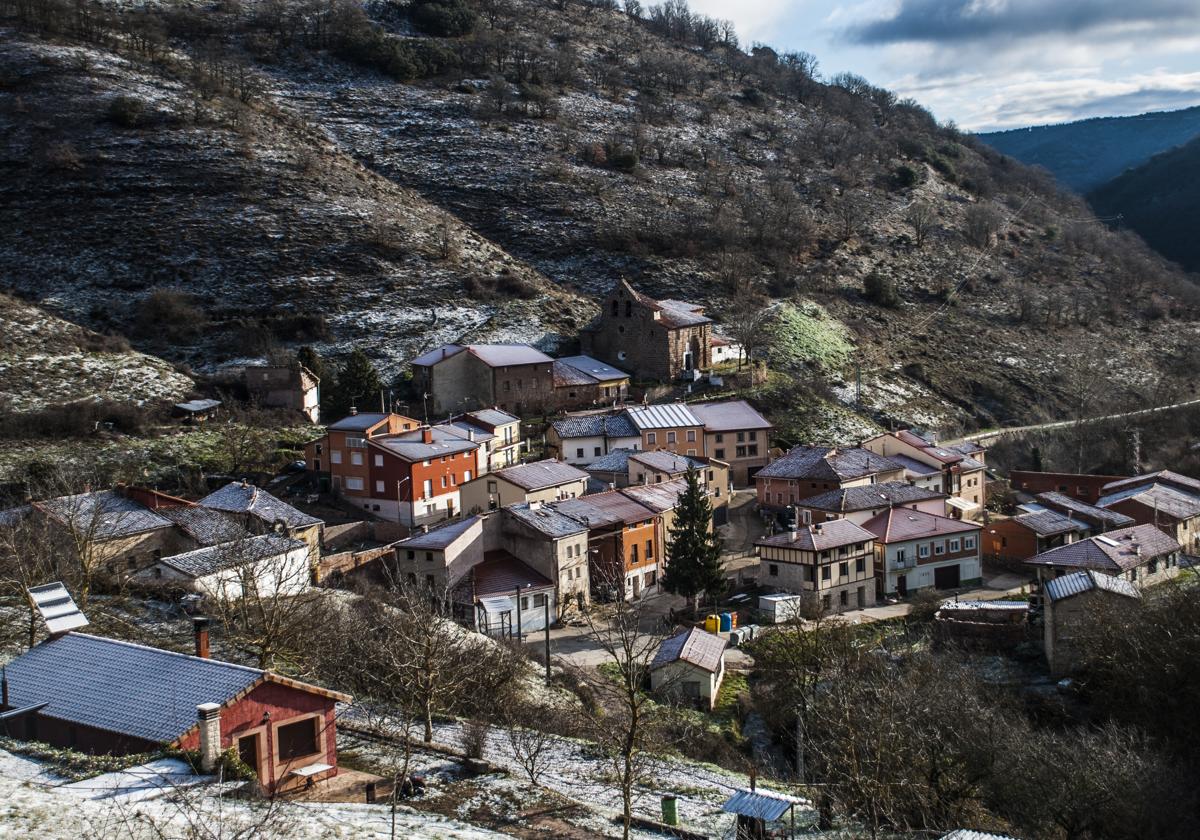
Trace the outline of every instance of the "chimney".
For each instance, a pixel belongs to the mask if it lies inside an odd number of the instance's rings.
[[[349,409],[349,415],[352,416],[357,415],[358,411],[356,406],[352,405]]]
[[[535,511],[539,510],[542,506],[542,501],[538,500],[530,501],[528,506],[530,511]]]
[[[193,618],[193,623],[195,646],[195,656],[206,659],[210,658],[209,633],[208,629],[209,621],[207,617],[198,616]]]
[[[430,444],[433,442],[433,438],[432,431],[430,427],[427,426],[422,428],[422,442],[426,444]]]
[[[215,768],[221,752],[220,713],[220,706],[215,703],[202,703],[197,706],[199,736],[200,768],[202,772],[211,773]]]
[[[467,429],[467,437],[468,441],[474,442],[476,439],[476,433],[474,429]]]

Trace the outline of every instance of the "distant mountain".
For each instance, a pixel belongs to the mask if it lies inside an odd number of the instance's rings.
[[[1200,217],[1200,136],[1185,145],[1157,155],[1141,165],[1124,173],[1090,193],[1087,197],[1099,215],[1106,216],[1122,214],[1121,226],[1131,228],[1163,255],[1192,271],[1200,271],[1200,239],[1196,238],[1197,221]]]
[[[1097,118],[1068,123],[977,134],[979,139],[1001,152],[1027,164],[1045,167],[1064,184],[1081,193],[1095,189],[1130,168],[1137,166],[1157,154],[1183,144],[1200,134],[1200,106],[1176,111],[1150,113],[1128,117]]]

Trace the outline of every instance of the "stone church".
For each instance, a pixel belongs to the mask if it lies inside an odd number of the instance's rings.
[[[702,306],[674,300],[655,300],[634,290],[626,280],[620,280],[601,304],[601,314],[586,328],[581,337],[583,352],[631,373],[636,380],[669,382],[683,378],[692,379],[694,372],[712,367],[712,321],[704,315]]]

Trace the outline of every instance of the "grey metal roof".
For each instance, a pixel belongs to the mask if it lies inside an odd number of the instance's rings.
[[[1027,564],[1055,567],[1095,569],[1112,573],[1119,573],[1146,563],[1154,558],[1180,551],[1181,545],[1153,525],[1145,524],[1117,530],[1049,550],[1025,561]]]
[[[299,528],[322,524],[322,520],[304,513],[279,499],[262,489],[244,482],[232,482],[199,501],[199,505],[217,510],[251,515],[272,526],[277,522],[282,522],[289,527]]]
[[[467,413],[467,417],[492,427],[502,426],[513,423],[519,422],[519,418],[497,408],[488,408],[474,411]]]
[[[133,499],[126,497],[113,489],[56,498],[34,503],[36,507],[67,525],[88,536],[103,539],[122,537],[170,527],[172,522]]]
[[[626,412],[634,426],[640,430],[697,426],[703,426],[702,421],[693,413],[689,407],[681,403],[664,404],[640,406],[628,408]]]
[[[901,465],[891,459],[860,448],[842,448],[801,445],[794,448],[780,458],[760,470],[755,476],[775,478],[833,481],[861,478],[883,472],[901,469]]]
[[[381,413],[371,413],[367,412],[349,415],[336,422],[327,428],[332,431],[364,431],[375,425],[388,419],[389,414]]]
[[[215,409],[221,405],[221,401],[213,399],[197,399],[175,404],[175,408],[190,413],[199,413]]]
[[[6,665],[10,694],[10,705],[23,706],[47,702],[43,715],[153,742],[171,742],[185,733],[196,723],[199,703],[224,703],[262,678],[262,670],[74,632],[45,641]]]
[[[424,442],[424,429],[418,429],[395,436],[374,439],[371,443],[381,447],[410,462],[422,461],[474,450],[479,447],[481,440],[469,441],[464,431],[444,425],[430,427],[431,443]]]
[[[810,551],[823,551],[833,548],[860,543],[873,542],[877,539],[875,534],[846,519],[837,519],[800,527],[794,532],[784,532],[756,540],[754,544]]]
[[[166,508],[158,508],[157,513],[175,524],[200,546],[208,546],[239,539],[249,534],[229,513],[197,505]]]
[[[169,566],[192,578],[200,578],[217,572],[284,555],[293,550],[306,548],[306,543],[291,538],[268,534],[206,547],[185,553],[162,558],[159,562]]]
[[[708,432],[715,432],[768,429],[773,428],[772,424],[748,403],[744,400],[730,400],[717,402],[692,404],[690,407],[693,414],[699,418]]]
[[[528,345],[518,344],[486,344],[482,345],[466,345],[467,351],[490,367],[500,367],[547,363],[553,362],[551,357]]]
[[[464,347],[454,344],[447,344],[433,349],[413,359],[411,363],[414,366],[430,366],[447,358],[449,358],[463,351]]]
[[[612,450],[607,454],[586,465],[585,469],[591,472],[618,472],[623,473],[627,472],[629,458],[635,454],[636,450],[624,448],[617,448]]]
[[[704,462],[664,450],[656,450],[654,451],[643,451],[632,455],[629,459],[658,471],[671,474],[678,474],[685,473],[689,467],[701,469],[707,466]]]
[[[509,516],[542,533],[549,537],[556,539],[587,532],[588,528],[582,521],[557,510],[553,505],[535,503],[535,504],[522,503],[508,506],[503,509],[503,516]]]
[[[724,652],[728,642],[723,638],[694,627],[663,640],[651,664],[652,670],[677,661],[681,661],[715,674],[721,669]]]
[[[722,806],[723,811],[771,822],[779,819],[794,806],[807,804],[806,800],[780,793],[760,789],[754,791],[746,790],[738,790]]]
[[[80,628],[89,624],[88,620],[78,608],[65,586],[60,581],[32,587],[27,590],[30,599],[38,609],[50,634],[57,634]]]
[[[394,543],[397,548],[410,549],[443,550],[449,546],[458,539],[480,520],[480,516],[472,516],[431,530],[425,533],[419,533]]]
[[[796,502],[798,507],[835,512],[850,512],[877,509],[890,506],[903,505],[946,497],[944,493],[902,482],[884,482],[875,484],[831,490]]]
[[[556,362],[582,372],[600,382],[607,382],[627,379],[631,376],[625,372],[594,358],[582,355],[559,358]]]
[[[1135,524],[1136,520],[1122,513],[1088,504],[1065,494],[1054,491],[1038,493],[1036,498],[1044,505],[1060,512],[1068,512],[1080,519],[1106,527],[1115,528],[1125,527]]]
[[[1052,603],[1089,591],[1098,589],[1134,598],[1140,598],[1140,593],[1134,584],[1120,577],[1089,569],[1076,572],[1046,581],[1043,588],[1046,596]]]
[[[492,475],[509,482],[528,491],[538,490],[578,481],[584,481],[589,477],[587,473],[573,466],[551,458],[540,461],[517,465],[494,471]]]

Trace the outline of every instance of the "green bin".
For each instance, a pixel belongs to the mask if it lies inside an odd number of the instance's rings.
[[[678,826],[679,822],[677,806],[677,797],[674,795],[664,795],[661,800],[662,816],[662,820],[664,824],[672,826]]]

